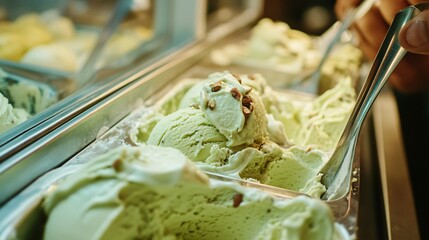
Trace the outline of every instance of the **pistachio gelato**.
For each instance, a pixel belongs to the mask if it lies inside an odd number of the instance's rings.
[[[350,239],[342,225],[336,223],[328,206],[319,200],[302,196],[292,199],[278,198],[256,189],[246,188],[235,183],[211,180],[196,168],[194,164],[176,149],[152,146],[126,147],[115,149],[89,162],[60,182],[55,189],[46,196],[43,207],[48,216],[43,239],[210,239],[327,239]]]
[[[223,65],[237,64],[262,68],[267,68],[293,74],[297,74],[305,69],[315,67],[320,57],[320,52],[316,47],[311,37],[306,33],[293,29],[287,24],[283,22],[277,22],[267,18],[260,20],[256,26],[252,29],[250,38],[238,44],[232,44],[220,49],[214,50],[211,54],[211,58],[216,64]]]
[[[264,84],[262,76],[242,77],[227,72],[211,74],[207,80],[198,82],[183,95],[182,102],[188,102],[183,107],[161,118],[151,131],[146,143],[142,138],[141,143],[176,148],[180,150],[204,171],[218,173],[241,179],[245,179],[300,192],[318,198],[326,191],[326,187],[320,182],[322,176],[319,172],[329,157],[329,150],[304,141],[297,141],[293,137],[297,134],[294,129],[290,130],[289,122],[285,121],[292,112],[287,112],[288,108],[282,109],[284,101],[280,99],[265,101],[272,114],[267,114],[262,98],[275,97],[274,91]],[[301,102],[314,109],[320,109],[320,126],[314,123],[314,129],[305,125],[307,131],[302,133],[315,137],[317,133],[323,136],[327,135],[326,139],[315,139],[314,141],[324,140],[326,145],[334,141],[330,138],[339,135],[341,129],[337,130],[337,125],[341,126],[342,121],[347,118],[349,107],[352,107],[352,99],[354,95],[350,95],[346,103],[337,102],[341,95],[345,95],[344,91],[336,90],[325,94],[309,102]],[[338,124],[336,118],[328,118],[327,122],[328,126],[324,125],[323,115],[332,116],[331,112],[343,117]],[[292,121],[291,126],[298,126],[302,122],[298,119],[299,123]],[[252,89],[246,82],[253,83],[256,87]],[[199,103],[197,102],[198,89],[200,93]],[[335,113],[336,108],[345,110]],[[260,77],[259,81],[252,80]],[[289,133],[292,137],[289,142]]]

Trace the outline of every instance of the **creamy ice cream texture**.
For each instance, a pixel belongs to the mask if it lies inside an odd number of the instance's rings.
[[[238,65],[250,67],[258,70],[257,71],[275,76],[271,79],[271,85],[284,87],[291,84],[296,84],[302,73],[314,71],[320,61],[321,55],[331,34],[327,34],[320,37],[311,36],[303,32],[293,29],[284,22],[274,21],[267,18],[263,18],[256,24],[250,32],[250,36],[238,43],[236,41],[219,48],[212,51],[210,56],[212,61],[219,66]],[[318,91],[321,93],[333,87],[346,76],[351,76],[357,79],[363,60],[363,56],[362,51],[349,42],[343,42],[335,47],[322,68]]]
[[[282,122],[289,142],[294,145],[305,146],[311,146],[326,151],[332,151],[335,147],[344,129],[355,103],[355,91],[352,85],[352,81],[349,77],[345,77],[342,81],[339,81],[337,85],[312,101],[303,102],[291,100],[281,101],[280,104],[269,106],[269,112],[273,114],[274,118]]]
[[[218,173],[241,179],[255,180],[265,184],[297,191],[319,198],[327,190],[320,182],[321,175],[318,173],[329,155],[323,152],[308,148],[296,147],[285,149],[273,142],[268,140],[260,144],[253,143],[236,147],[228,147],[226,138],[209,120],[201,109],[191,108],[185,108],[177,111],[160,119],[151,132],[148,139],[147,144],[169,147],[173,147],[179,150],[196,163],[198,167],[206,171]]]
[[[18,108],[13,108],[13,107],[9,102],[7,98],[5,98],[0,92],[0,133],[4,132],[12,128],[28,119],[30,116],[24,109]]]
[[[0,69],[0,133],[8,130],[25,121],[32,116],[44,110],[56,102],[57,102],[58,98],[56,91],[49,86],[41,83],[34,82],[19,76],[13,76]]]
[[[205,115],[210,121],[228,140],[228,146],[237,146],[245,144],[260,143],[264,141],[267,136],[267,122],[264,105],[256,93],[252,92],[252,88],[244,84],[239,76],[225,72],[212,75],[208,82],[204,84],[201,93],[200,104],[200,108],[204,111]]]
[[[7,73],[0,69],[0,133],[4,132],[12,128],[28,119],[31,115],[24,109],[17,106],[15,108],[10,102],[10,92],[8,88],[3,85],[10,85],[6,84],[7,80]],[[21,92],[26,92],[23,88]],[[8,93],[7,97],[3,94]],[[16,84],[11,84],[14,85]]]
[[[195,161],[221,161],[227,157],[231,151],[226,146],[227,140],[209,120],[205,116],[205,114],[202,110],[193,108],[178,109],[178,111],[165,117],[159,121],[152,131],[147,142],[152,145],[167,146],[175,147],[183,152],[186,156]],[[220,154],[221,159],[217,158]]]
[[[259,190],[240,186],[236,183],[209,180],[207,176],[198,170],[195,165],[176,149],[151,146],[142,147],[126,147],[115,149],[89,162],[60,182],[56,188],[46,196],[43,207],[48,216],[43,239],[218,239],[349,239],[344,228],[335,222],[329,207],[319,200],[302,196],[292,199],[275,198]]]
[[[182,108],[160,119],[149,135],[147,144],[178,148],[192,160],[196,162],[197,166],[205,171],[223,174],[241,179],[245,179],[300,192],[318,198],[327,190],[320,182],[322,176],[319,172],[329,157],[330,153],[341,133],[354,102],[354,92],[348,81],[312,101],[295,102],[282,99],[270,99],[277,94],[260,80],[253,83],[260,86],[261,92],[249,88],[242,79],[227,72],[210,74],[208,80],[197,83],[189,89],[182,99]],[[250,117],[244,117],[243,106],[243,96],[251,96],[253,109],[252,113],[259,112],[254,118],[263,118],[258,122],[250,122]],[[290,144],[286,146],[279,144],[281,137],[285,138],[285,133],[290,140]],[[240,134],[247,126],[249,134],[244,137],[232,137]],[[263,98],[271,114],[267,114],[263,102]],[[195,96],[199,93],[196,89],[200,89],[199,105]],[[244,140],[232,145],[231,140]],[[233,97],[243,93],[241,98]],[[184,107],[190,103],[191,107]]]
[[[58,101],[58,93],[49,85],[27,79],[17,75],[11,75],[7,73],[0,69],[0,92],[3,96],[7,98],[10,104],[15,108],[19,108],[23,109],[32,115],[39,113],[52,105]]]
[[[311,37],[303,32],[290,28],[285,22],[276,22],[267,18],[260,20],[256,26],[252,29],[250,38],[239,44],[232,44],[220,49],[217,49],[211,53],[211,58],[216,64],[223,65],[228,65],[233,63],[259,67],[266,67],[290,73],[298,73],[304,69],[314,67],[320,58],[320,52],[316,49]]]

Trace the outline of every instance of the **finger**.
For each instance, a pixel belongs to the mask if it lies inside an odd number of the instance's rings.
[[[355,7],[361,3],[363,1],[361,0],[337,0],[335,6],[335,12],[337,16],[339,19],[343,19],[349,10]]]
[[[379,9],[381,14],[385,20],[388,24],[391,24],[397,12],[398,12],[402,9],[410,5],[410,3],[406,0],[379,0],[379,4],[378,2],[377,6]]]
[[[408,0],[408,1],[411,5],[415,5],[419,3],[427,1],[428,0]]]
[[[429,54],[429,10],[427,10],[422,12],[415,17],[403,27],[399,34],[399,40],[401,45],[407,50],[414,53],[425,54]]]
[[[388,29],[388,24],[384,20],[378,8],[372,8],[365,16],[355,23],[354,27],[359,34],[360,40],[365,44],[368,49],[370,48],[375,49],[371,51],[372,52],[378,50],[382,41],[383,40]],[[373,57],[371,55],[367,57]],[[368,53],[371,52],[367,50]]]
[[[368,60],[372,61],[375,57],[378,49],[370,44],[370,42],[367,37],[363,34],[359,28],[354,27],[353,30],[354,35],[356,36],[359,47],[364,54],[367,58]]]

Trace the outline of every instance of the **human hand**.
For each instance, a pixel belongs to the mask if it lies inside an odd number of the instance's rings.
[[[393,87],[402,92],[416,92],[425,90],[429,90],[429,11],[424,11],[409,22],[402,30],[399,35],[400,44],[409,51],[398,65],[390,77],[389,82]],[[370,11],[353,25],[352,29],[359,41],[359,45],[362,50],[369,60],[373,60],[396,13],[411,4],[416,4],[424,1],[418,0],[379,0]],[[337,0],[335,7],[337,15],[340,19],[344,16],[348,9],[359,4],[363,0]]]
[[[429,54],[429,10],[424,10],[426,11],[421,12],[403,27],[399,35],[399,40],[401,45],[410,52],[421,54]]]

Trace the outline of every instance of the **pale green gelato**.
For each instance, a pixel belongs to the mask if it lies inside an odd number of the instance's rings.
[[[0,93],[4,95],[9,101],[11,105],[15,108],[20,108],[24,109],[29,113],[33,115],[38,113],[42,111],[52,105],[58,101],[58,97],[56,92],[50,87],[41,83],[34,82],[18,76],[10,77],[8,73],[5,72],[0,69]]]
[[[191,85],[191,83],[187,82],[187,83],[182,84],[180,89],[176,89],[177,91],[170,92],[165,95],[164,97],[165,101],[162,102],[162,104],[157,103],[154,107],[156,108],[158,112],[164,115],[168,115],[168,114],[172,113],[181,108],[186,108],[191,106],[192,104],[187,105],[187,103],[185,107],[182,107],[183,101],[186,97],[186,95],[189,95],[188,92],[191,91],[190,88],[195,88],[195,84],[193,81]],[[198,97],[199,99],[199,94]]]
[[[285,149],[272,142],[268,141],[258,148],[248,147],[231,155],[226,162],[222,165],[205,162],[200,162],[196,163],[199,168],[206,171],[227,175],[236,178],[254,181],[273,186],[292,190],[318,198],[326,191],[326,187],[320,182],[322,175],[318,174],[328,158],[328,154],[321,151],[301,148],[296,146]]]
[[[243,74],[239,75],[240,78],[242,82],[242,84],[246,85],[250,87],[254,90],[261,96],[263,96],[268,88],[270,88],[269,84],[268,86],[266,79],[260,74],[258,73],[255,73],[251,74]]]
[[[252,88],[252,95],[259,95],[254,97],[256,106],[261,106],[261,100],[266,109],[273,105],[277,106],[278,102],[276,94],[267,83],[264,77],[261,74],[256,73],[252,74],[243,74],[238,76],[242,83],[244,85]],[[203,91],[203,87],[208,84],[210,85],[213,81],[217,81],[225,76],[231,75],[227,70],[223,72],[216,72],[209,75],[208,79],[196,81],[195,79],[193,86],[189,88],[184,88],[187,90],[184,95],[181,90],[178,95],[183,96],[180,101],[179,108],[186,108],[193,106],[200,105],[201,93]],[[284,132],[284,128],[282,123],[274,118],[271,114],[266,115],[267,121],[267,126],[266,126],[268,137],[270,140],[282,145],[287,144],[287,140]],[[169,100],[160,108],[164,109],[172,105]],[[175,94],[174,100],[178,100],[177,99]]]
[[[235,76],[227,72],[210,75],[209,81],[204,84],[201,94],[200,103],[201,109],[205,112],[206,116],[210,121],[228,140],[227,145],[232,146],[247,145],[255,143],[260,143],[264,142],[268,135],[267,130],[267,121],[265,108],[258,94],[252,91],[252,87],[242,84],[239,76]]]
[[[271,106],[270,111],[276,119],[283,123],[288,141],[292,144],[302,146],[312,146],[318,149],[328,151],[332,151],[335,147],[345,127],[355,103],[355,91],[351,83],[350,78],[346,78],[341,81],[333,88],[327,91],[312,101],[304,102],[296,101],[282,102],[277,106]]]
[[[189,89],[182,99],[184,108],[162,118],[153,129],[147,142],[149,144],[177,148],[197,164],[199,168],[209,172],[213,172],[241,179],[245,179],[296,191],[318,198],[327,190],[320,181],[322,176],[319,172],[328,157],[328,153],[310,148],[306,145],[294,146],[288,143],[287,148],[280,147],[288,142],[285,135],[288,131],[293,130],[297,132],[307,130],[312,128],[301,129],[301,122],[281,122],[276,120],[275,116],[279,116],[282,121],[287,114],[298,113],[305,108],[293,108],[299,105],[288,104],[282,105],[282,101],[269,100],[269,96],[275,98],[275,93],[266,83],[263,77],[259,75],[253,76],[246,75],[236,76],[226,71],[211,74],[207,80],[199,82]],[[310,102],[300,102],[302,106],[311,103],[311,106],[318,106],[330,101],[332,95],[327,95]],[[251,98],[251,107],[253,111],[246,118],[242,111],[244,98]],[[265,95],[268,103],[274,114],[267,114],[261,100]],[[195,101],[200,97],[199,106]],[[279,109],[288,111],[279,113]],[[255,89],[248,86],[253,85]],[[190,105],[195,107],[185,107]]]
[[[139,148],[127,147],[116,149],[91,161],[64,179],[45,199],[43,206],[48,216],[43,239],[88,239],[242,239],[246,240],[257,239],[290,239],[323,240],[350,239],[343,226],[336,223],[328,206],[321,201],[303,196],[292,199],[275,198],[257,189],[247,188],[232,182],[211,181],[203,174],[183,155],[175,149],[149,146]]]
[[[205,113],[200,109],[192,108],[188,108],[182,109],[164,117],[156,124],[151,133],[147,142],[148,144],[161,146],[172,147],[179,149],[190,159],[194,161],[213,161],[217,162],[222,161],[228,157],[231,151],[226,146],[227,139],[223,136],[211,122],[205,117]]]
[[[325,186],[320,183],[321,175],[318,174],[327,158],[327,154],[319,151],[297,147],[283,148],[271,141],[266,141],[261,144],[254,144],[238,147],[227,147],[226,139],[206,117],[202,110],[194,108],[184,108],[160,119],[151,132],[147,144],[175,148],[181,151],[190,159],[195,162],[199,168],[206,171],[218,173],[241,179],[247,179],[257,181],[261,183],[297,191],[318,198],[326,191]],[[154,118],[149,116],[148,120]]]
[[[153,110],[152,111],[148,111],[130,124],[128,133],[128,137],[130,141],[134,144],[138,145],[139,144],[145,144],[148,140],[151,133],[156,124],[165,116]]]
[[[319,173],[337,142],[347,121],[355,102],[354,90],[348,78],[342,81],[333,89],[314,99],[279,98],[279,94],[268,86],[261,74],[236,76],[226,71],[211,74],[207,80],[198,82],[185,93],[181,101],[186,103],[177,111],[160,119],[150,134],[148,144],[177,148],[197,164],[200,169],[225,175],[240,179],[244,179],[295,191],[318,198],[326,191],[326,187],[320,182],[322,175]],[[243,113],[244,98],[250,98],[251,105],[247,105],[252,111],[246,118]],[[267,114],[261,99],[264,99],[270,114]],[[199,97],[200,103],[196,102]]]
[[[316,47],[312,38],[306,33],[290,28],[290,26],[283,22],[276,22],[269,19],[265,18],[260,20],[256,26],[252,29],[250,39],[238,43],[230,44],[223,48],[214,50],[211,54],[211,58],[216,64],[223,65],[237,64],[261,68],[276,70],[291,74],[297,74],[302,71],[316,66],[320,58],[320,52]]]
[[[353,79],[358,79],[361,72],[362,65],[363,61],[363,54],[361,50],[355,46],[351,44],[344,44],[338,46],[332,53],[323,66],[320,79],[319,88],[322,93],[334,87],[337,83],[345,78],[351,77]]]
[[[260,178],[260,182],[266,184],[292,190],[299,192],[304,193],[313,197],[320,198],[321,195],[326,192],[326,187],[320,182],[322,176],[319,172],[328,159],[328,155],[325,153],[317,150],[305,149],[295,146],[283,151],[282,157],[278,159],[272,159],[276,161],[270,161],[265,165]],[[265,149],[265,154],[269,154],[277,148],[279,147],[275,145],[268,145],[269,148]]]
[[[227,71],[222,72],[216,72],[209,75],[207,79],[201,80],[194,80],[194,82],[190,88],[185,88],[186,92],[185,94],[180,93],[175,95],[181,96],[179,108],[186,108],[196,104],[198,105],[200,104],[201,92],[205,84],[212,81],[217,80],[221,78],[226,75],[231,73]],[[268,91],[271,95],[271,89],[268,85],[265,78],[259,73],[255,73],[253,74],[242,74],[238,75],[243,85],[245,85],[251,88],[254,93],[255,91],[263,100],[265,106],[265,101],[269,102],[271,100],[275,101],[275,97],[269,97],[266,93]],[[178,100],[175,96],[173,100]],[[264,99],[267,98],[267,100]]]
[[[200,101],[201,90],[202,90],[204,85],[206,82],[206,80],[201,80],[203,81],[198,81],[194,83],[192,87],[188,89],[181,99],[180,102],[179,107],[180,109],[185,108],[191,107],[192,106],[199,105]]]
[[[31,116],[23,109],[17,108],[13,108],[11,104],[10,105],[7,98],[5,98],[0,92],[0,133],[4,132],[23,122],[29,118]]]

